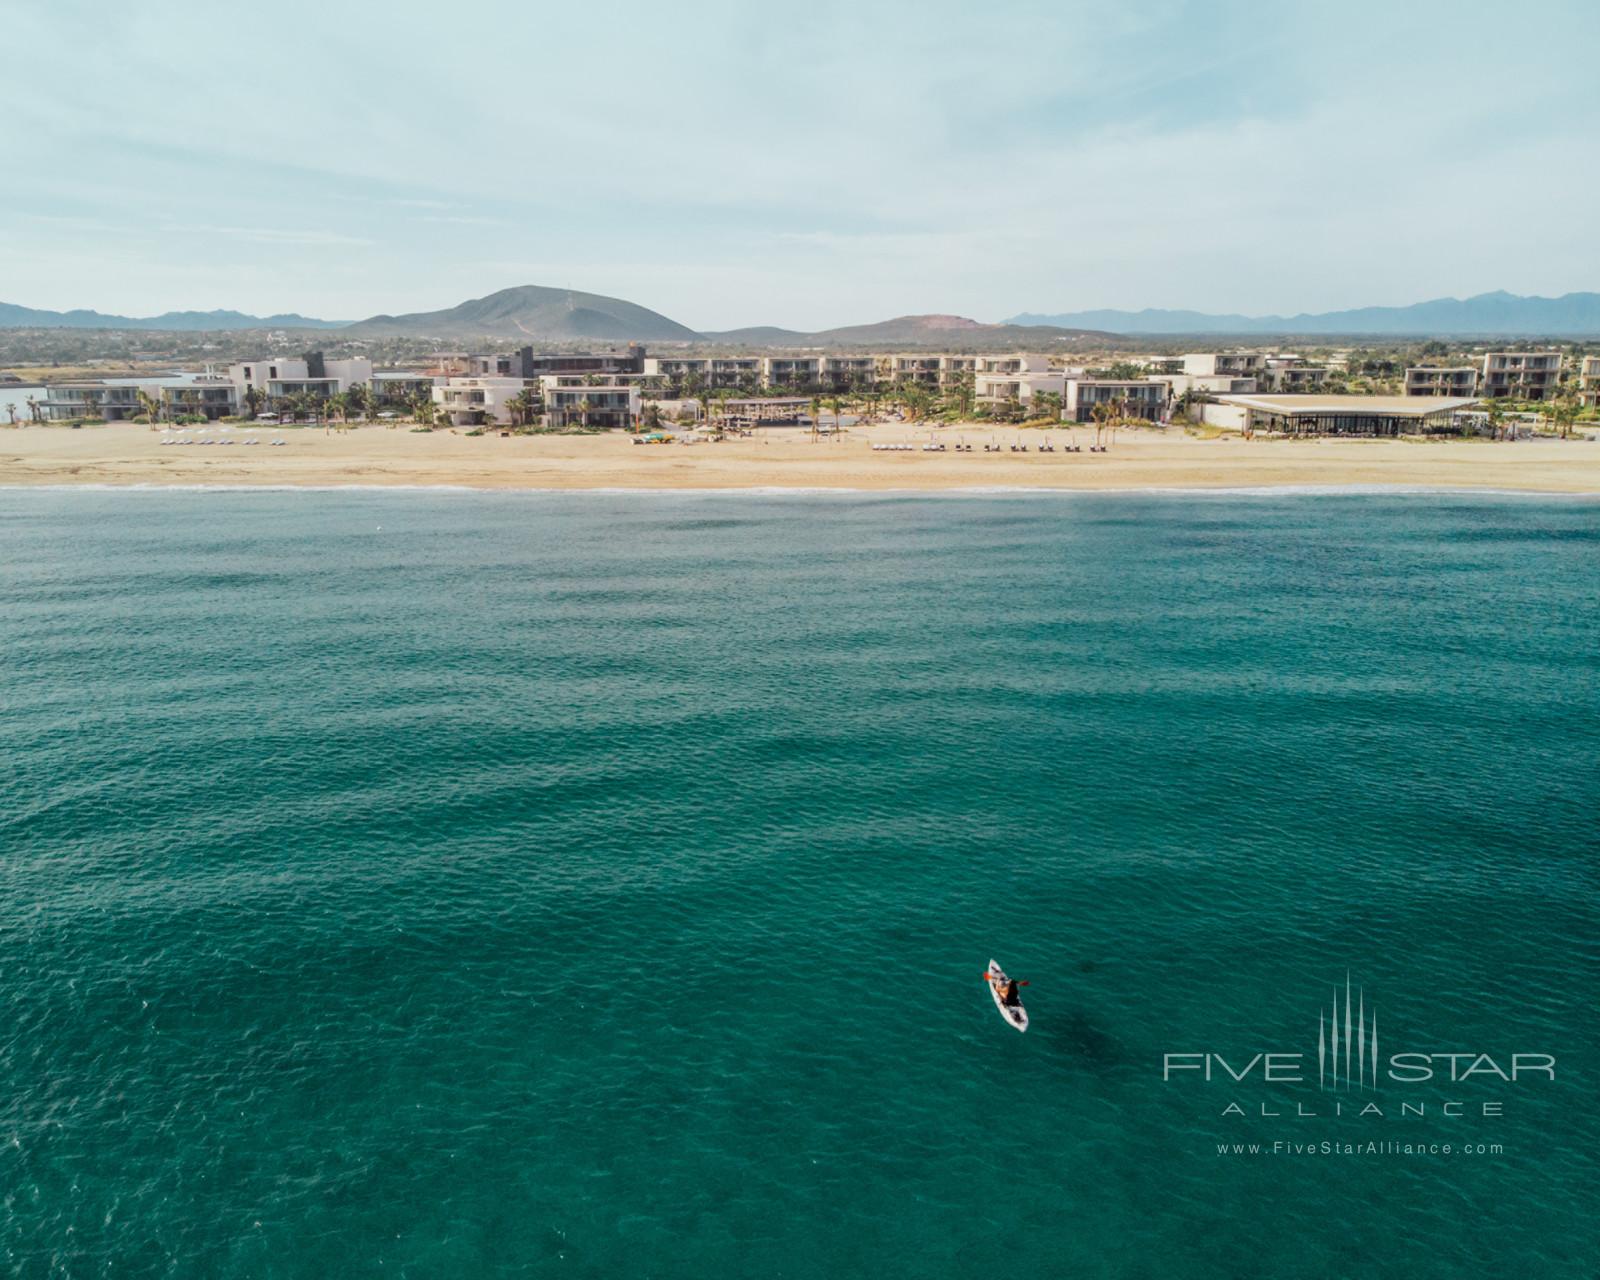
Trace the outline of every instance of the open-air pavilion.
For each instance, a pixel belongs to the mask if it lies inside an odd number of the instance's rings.
[[[1218,404],[1231,407],[1239,416],[1237,423],[1248,433],[1333,436],[1392,437],[1407,435],[1460,435],[1473,431],[1472,419],[1464,413],[1478,402],[1471,398],[1297,394],[1270,396],[1228,394],[1215,397]]]
[[[807,415],[812,402],[809,397],[783,397],[716,400],[709,400],[708,405],[714,424],[734,429],[745,429],[768,425],[793,425]]]

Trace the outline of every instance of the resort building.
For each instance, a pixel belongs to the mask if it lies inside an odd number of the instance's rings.
[[[646,357],[643,362],[643,374],[648,378],[657,379],[670,388],[681,389],[688,383],[697,378],[703,386],[711,365],[709,359],[689,357]]]
[[[646,357],[641,360],[643,376],[656,380],[675,395],[692,395],[704,390],[735,390],[754,391],[762,386],[764,360],[759,357],[671,357]]]
[[[1600,356],[1591,355],[1582,358],[1579,369],[1579,394],[1581,403],[1587,407],[1600,406]]]
[[[999,369],[981,370],[974,374],[973,395],[977,403],[991,405],[1015,401],[1025,406],[1041,393],[1061,397],[1065,394],[1066,379],[1062,372],[1043,369],[1028,371]]]
[[[409,405],[419,397],[430,397],[435,380],[434,375],[412,371],[386,370],[373,372],[370,387],[374,404],[380,407],[387,405]]]
[[[1404,394],[1408,396],[1444,397],[1456,398],[1472,396],[1476,390],[1478,371],[1475,366],[1422,366],[1406,368],[1404,378]]]
[[[876,375],[878,380],[894,383],[916,383],[932,388],[954,385],[959,379],[975,373],[978,357],[971,355],[941,354],[893,354],[876,357]]]
[[[451,425],[470,426],[486,423],[505,424],[511,421],[509,402],[521,395],[528,387],[522,378],[495,376],[443,377],[434,380],[430,392],[438,414]]]
[[[868,387],[876,381],[876,357],[868,356],[823,356],[820,361],[820,376],[823,387],[830,390],[843,391]]]
[[[240,413],[240,401],[237,387],[227,378],[207,374],[182,384],[161,386],[160,393],[164,417],[170,420],[199,417],[212,421]]]
[[[515,359],[516,372],[526,379],[533,379],[549,374],[588,374],[608,378],[625,374],[640,375],[645,374],[647,361],[644,347],[630,344],[625,350],[599,353],[536,353],[530,345],[520,348]]]
[[[1204,353],[1187,353],[1182,356],[1182,371],[1193,375],[1211,375],[1224,374],[1238,376],[1249,376],[1257,374],[1264,366],[1264,357],[1258,352],[1208,352]]]
[[[761,379],[763,387],[776,388],[811,389],[821,386],[821,357],[766,357],[761,360]]]
[[[1093,422],[1095,406],[1103,404],[1114,412],[1123,416],[1159,421],[1166,407],[1168,388],[1166,382],[1153,380],[1126,380],[1079,378],[1068,378],[1065,382],[1062,416],[1065,421],[1084,423]]]
[[[1230,394],[1250,394],[1259,390],[1257,378],[1250,376],[1239,376],[1226,374],[1196,375],[1178,372],[1152,374],[1148,380],[1163,383],[1166,387],[1169,401],[1176,401],[1188,396],[1192,398]]]
[[[1483,357],[1478,393],[1487,398],[1511,397],[1529,400],[1543,400],[1554,394],[1559,384],[1562,357],[1558,351],[1540,352],[1490,352]]]
[[[109,422],[124,422],[150,415],[153,401],[156,416],[165,421],[200,418],[210,421],[237,414],[239,406],[235,385],[225,378],[202,374],[176,383],[157,379],[77,380],[47,386],[40,413],[47,422],[98,419]]]
[[[483,377],[512,376],[513,357],[506,355],[482,356],[464,352],[446,352],[434,352],[430,359],[433,374],[440,377]]]
[[[546,424],[553,427],[579,426],[605,428],[630,428],[637,422],[640,411],[640,391],[634,382],[610,381],[594,384],[581,377],[569,375],[544,375],[539,381]]]
[[[893,383],[916,383],[935,389],[941,383],[941,357],[937,355],[891,355],[878,358],[878,380]]]
[[[1466,412],[1477,402],[1470,398],[1429,398],[1398,396],[1312,395],[1223,396],[1204,408],[1203,420],[1214,425],[1236,427],[1250,434],[1256,432],[1292,435],[1379,437],[1462,434],[1468,430]]]
[[[140,397],[141,392],[150,397],[160,397],[161,383],[149,380],[75,380],[46,386],[41,408],[42,417],[48,421],[67,421],[79,419],[101,419],[105,421],[126,421],[146,413],[145,403]]]
[[[1257,374],[1258,385],[1273,392],[1286,393],[1304,393],[1320,391],[1324,384],[1327,372],[1325,367],[1311,364],[1296,357],[1276,357],[1268,356]]]
[[[269,402],[300,395],[322,400],[346,391],[358,384],[369,385],[374,377],[371,360],[361,357],[327,361],[319,351],[301,357],[272,357],[235,363],[229,366],[226,378],[234,385],[239,403],[248,404],[248,394],[253,388]]]

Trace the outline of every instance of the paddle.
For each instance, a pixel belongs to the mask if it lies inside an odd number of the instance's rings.
[[[996,980],[996,975],[990,974],[986,972],[982,977],[987,981],[991,982]],[[1021,980],[1016,983],[1020,987],[1030,986],[1029,980]]]

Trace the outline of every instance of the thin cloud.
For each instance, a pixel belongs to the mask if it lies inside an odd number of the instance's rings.
[[[371,239],[324,230],[310,229],[297,230],[213,225],[192,225],[188,226],[171,226],[169,230],[188,233],[221,235],[262,244],[322,247],[367,247],[376,243]]]

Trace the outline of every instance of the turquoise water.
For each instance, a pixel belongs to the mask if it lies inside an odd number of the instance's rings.
[[[0,993],[0,1262],[15,1275],[1165,1277],[1595,1275],[1600,845],[1600,505],[1457,496],[842,497],[0,491]],[[1430,1103],[1423,1117],[1261,1117],[1338,1097],[1307,1085],[1161,1080],[1165,1052],[1314,1051],[1319,1013],[1348,971],[1393,1050],[1553,1053],[1557,1079],[1382,1087],[1374,1098]],[[1499,1142],[1499,1155],[1218,1156],[1218,1141]],[[1030,982],[1028,1035],[1003,1025],[978,978],[991,955]],[[1503,1104],[1502,1117],[1439,1115],[1448,1099]]]

